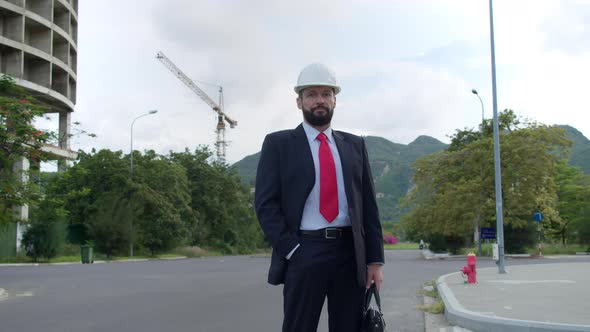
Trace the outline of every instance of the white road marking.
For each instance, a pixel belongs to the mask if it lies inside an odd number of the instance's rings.
[[[7,297],[8,299],[8,293],[2,288],[0,288],[0,302],[6,299]]]

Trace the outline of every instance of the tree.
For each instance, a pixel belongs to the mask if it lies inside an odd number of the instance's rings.
[[[70,241],[81,244],[92,240],[99,251],[111,256],[124,253],[128,244],[133,241],[139,248],[147,248],[152,255],[186,242],[188,230],[193,228],[196,222],[190,203],[189,185],[184,168],[158,155],[153,151],[146,151],[143,155],[134,150],[134,178],[130,179],[129,156],[123,155],[121,151],[94,150],[90,153],[81,152],[77,163],[67,171],[57,176],[55,184],[50,186],[51,195],[63,198],[65,208],[69,213],[68,218],[70,234]]]
[[[129,172],[129,157],[118,151],[101,150],[88,153],[80,152],[78,162],[65,172],[56,176],[55,181],[48,185],[48,191],[55,197],[60,197],[64,203],[64,209],[68,211],[69,239],[76,244],[92,240],[99,250],[109,255],[121,254],[132,237],[138,249],[148,249],[152,255],[186,243],[216,248],[228,253],[245,253],[265,244],[252,207],[252,195],[242,184],[235,170],[224,164],[209,161],[211,154],[206,148],[200,148],[194,152],[172,153],[168,156],[157,155],[154,151],[147,151],[143,154],[134,151],[134,174],[132,182]]]
[[[12,165],[23,158],[29,159],[34,162],[46,160],[46,156],[41,151],[42,145],[56,135],[52,132],[42,132],[32,125],[35,118],[42,117],[44,108],[21,88],[16,85],[13,79],[3,74],[0,78],[0,223],[9,221],[11,217],[11,207],[36,202],[39,198],[39,193],[30,181],[23,181],[23,177],[28,179],[28,174],[14,174]]]
[[[129,244],[130,240],[131,228],[129,223],[131,212],[129,197],[129,191],[125,192],[121,191],[102,192],[87,210],[88,214],[87,220],[85,225],[87,230],[87,237],[96,247],[97,251],[104,253],[109,259],[118,254],[122,254]]]
[[[484,127],[483,134],[478,135],[470,130],[459,131],[452,138],[452,142],[448,150],[421,158],[414,163],[415,171],[413,179],[415,187],[405,198],[405,204],[413,209],[404,218],[407,234],[415,239],[429,239],[443,236],[455,242],[468,242],[471,237],[473,227],[478,217],[482,226],[495,224],[495,200],[493,142],[490,131]],[[563,130],[530,122],[521,123],[511,110],[505,110],[500,117],[502,132],[501,138],[502,184],[504,215],[504,223],[514,230],[528,227],[533,211],[542,210],[549,221],[558,217],[556,207],[557,201],[556,186],[553,177],[557,161],[564,157],[571,142],[566,139]]]
[[[58,255],[65,241],[66,232],[64,219],[67,213],[58,206],[60,202],[49,198],[45,198],[38,203],[32,206],[31,212],[31,222],[24,234],[22,242],[26,255],[32,258],[36,262],[39,258],[44,257],[48,260]]]
[[[148,151],[143,155],[134,156],[134,160],[137,160],[137,172],[134,172],[134,189],[132,195],[132,207],[135,215],[134,219],[138,221],[138,235],[139,243],[149,249],[152,255],[172,248],[186,242],[189,231],[195,227],[196,219],[190,204],[191,199],[186,171],[182,166],[167,159],[157,155],[152,151]]]
[[[549,233],[553,236],[559,238],[564,247],[569,239],[574,239],[577,234],[579,240],[583,243],[590,244],[590,237],[585,236],[587,228],[590,231],[590,176],[583,174],[579,168],[568,166],[565,162],[559,164],[557,168],[556,182],[558,186],[558,202],[557,209],[559,213],[559,218],[551,219]]]
[[[584,218],[577,219],[574,225],[576,229],[578,234],[578,238],[581,244],[584,244],[588,246],[586,250],[588,252],[590,252],[590,206],[586,205],[581,212]]]
[[[94,228],[99,220],[108,220],[113,221],[113,216],[119,216],[123,219],[114,218],[119,222],[128,225],[129,216],[123,216],[119,210],[120,206],[115,200],[129,199],[131,188],[131,184],[129,176],[129,163],[124,157],[121,151],[102,150],[98,151],[92,150],[89,154],[80,150],[77,162],[65,172],[58,174],[54,182],[48,185],[47,195],[62,198],[63,206],[68,213],[68,240],[73,243],[83,244],[92,239],[89,233],[90,221]],[[104,205],[100,205],[100,201],[105,201]],[[118,231],[114,227],[113,232]]]
[[[263,237],[254,212],[252,208],[253,196],[242,183],[235,169],[231,168],[224,164],[207,162],[211,156],[211,152],[205,148],[198,148],[192,153],[187,150],[181,153],[171,153],[168,159],[183,166],[187,173],[191,195],[191,206],[198,219],[198,227],[194,228],[191,235],[192,244],[209,246],[217,248],[227,253],[245,253],[263,245]]]

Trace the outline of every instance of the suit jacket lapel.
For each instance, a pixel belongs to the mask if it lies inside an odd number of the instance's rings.
[[[295,150],[295,155],[298,156],[303,174],[305,175],[304,178],[309,180],[305,183],[307,190],[305,190],[309,193],[313,187],[315,180],[315,171],[313,159],[307,136],[306,135],[302,125],[300,125],[294,129],[293,134]]]
[[[350,148],[350,146],[345,137],[336,131],[333,131],[333,135],[338,151],[341,161],[342,165],[344,182],[345,186],[345,192],[349,201],[352,196],[351,188],[352,174],[352,162],[351,158],[353,157]],[[350,207],[350,201],[349,204]]]

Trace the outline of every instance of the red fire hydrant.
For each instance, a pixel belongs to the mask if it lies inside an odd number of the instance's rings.
[[[461,273],[462,271],[464,278],[466,275],[467,279],[465,283],[473,284],[477,282],[476,275],[476,257],[474,253],[470,253],[467,257],[467,265],[462,268]]]

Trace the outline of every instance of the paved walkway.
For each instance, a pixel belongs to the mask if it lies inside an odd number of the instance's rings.
[[[497,268],[484,268],[477,271],[478,284],[465,284],[460,272],[453,273],[440,277],[436,284],[445,304],[447,320],[451,323],[475,331],[590,331],[590,262],[585,260],[574,263],[537,264],[506,266],[507,274],[499,274]]]

